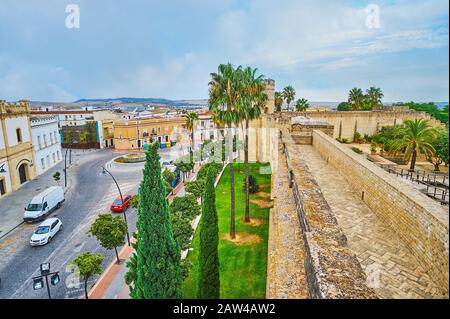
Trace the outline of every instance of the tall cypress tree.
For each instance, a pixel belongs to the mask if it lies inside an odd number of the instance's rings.
[[[141,188],[137,222],[137,241],[135,245],[136,252],[128,264],[131,269],[127,275],[127,283],[133,283],[131,290],[131,297],[137,299],[166,299],[182,297],[182,273],[180,263],[180,250],[173,236],[172,226],[170,221],[166,193],[161,176],[160,157],[157,152],[157,145],[153,144],[146,153],[146,161]]]
[[[209,168],[207,176],[203,201],[202,213],[200,229],[200,240],[199,263],[199,278],[198,297],[205,299],[216,299],[220,298],[220,283],[219,268],[218,245],[218,219],[215,201],[214,176],[213,171]]]

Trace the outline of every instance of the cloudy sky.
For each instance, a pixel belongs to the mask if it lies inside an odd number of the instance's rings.
[[[364,89],[373,85],[382,88],[386,101],[449,101],[449,31],[448,0],[384,0],[379,1],[347,0],[338,1],[318,0],[171,0],[164,1],[125,0],[0,0],[0,99],[11,100],[25,99],[65,102],[81,98],[134,97],[158,97],[174,99],[193,99],[206,98],[209,73],[216,70],[218,64],[228,62],[256,67],[267,77],[275,79],[278,89],[290,84],[297,90],[298,96],[314,101],[346,101],[348,90],[356,86]],[[80,11],[80,29],[66,28],[66,7],[70,4],[78,4]],[[372,3],[379,7],[379,28],[371,14],[365,10]]]

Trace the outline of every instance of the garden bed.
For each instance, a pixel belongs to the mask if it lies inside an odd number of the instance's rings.
[[[219,256],[220,264],[221,298],[265,298],[266,284],[267,254],[269,207],[260,207],[254,203],[250,203],[250,214],[255,220],[249,223],[244,223],[245,201],[245,194],[243,187],[245,174],[243,169],[239,174],[235,163],[236,217],[236,228],[237,240],[229,240],[230,210],[229,180],[230,182],[229,165],[225,170],[216,188],[216,203],[219,225]],[[193,249],[186,258],[192,263],[192,267],[184,283],[184,298],[195,298],[198,286],[198,265],[199,227],[194,236],[192,245]],[[260,187],[259,192],[270,193],[270,184],[271,174],[259,174],[259,168],[264,164],[250,164],[251,174],[255,176]],[[270,206],[270,198],[263,198],[257,194],[251,194],[250,199],[255,200],[264,200],[268,202],[266,206]]]

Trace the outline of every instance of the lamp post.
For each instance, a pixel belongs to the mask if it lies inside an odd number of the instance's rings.
[[[70,165],[71,163],[71,155],[72,151],[71,146],[77,141],[73,141],[66,150],[64,158],[64,171],[65,187],[67,187],[67,155],[70,148]]]
[[[117,182],[113,175],[104,167],[102,166],[103,171],[101,172],[104,174],[108,173],[112,178],[116,185],[119,192],[122,204],[123,205],[124,205],[123,195]],[[124,220],[127,226],[127,238],[128,246],[131,246],[129,233],[128,228],[127,218],[126,216],[125,207],[123,206],[123,214]]]
[[[45,282],[49,299],[53,299],[51,298],[50,287],[48,278],[50,275],[50,281],[53,286],[57,285],[60,281],[59,272],[55,272],[51,273],[50,270],[50,263],[43,263],[40,265],[41,275],[33,278],[33,289],[35,290],[39,290],[43,288],[44,284],[44,279],[45,277]]]

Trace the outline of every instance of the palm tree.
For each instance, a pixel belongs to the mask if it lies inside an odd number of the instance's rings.
[[[359,88],[352,88],[349,93],[348,102],[350,105],[352,110],[359,110],[361,109],[363,105],[364,97],[363,91]]]
[[[239,116],[240,112],[242,77],[243,73],[241,67],[234,68],[234,66],[229,63],[219,65],[217,73],[211,73],[211,80],[209,83],[209,110],[215,112],[219,121],[228,127],[228,136],[227,140],[228,144],[228,150],[230,166],[230,185],[231,207],[230,236],[231,239],[235,239],[235,198],[234,181],[233,148],[232,125],[240,122]]]
[[[191,152],[195,151],[194,150],[194,135],[195,121],[197,121],[199,119],[198,114],[194,112],[190,112],[187,117],[186,120],[186,127],[189,132],[190,132],[191,144]]]
[[[308,100],[303,98],[302,98],[298,100],[297,101],[295,105],[295,109],[299,112],[304,112],[309,106]]]
[[[275,105],[275,109],[277,112],[281,112],[282,105],[284,100],[282,92],[275,92],[275,102],[274,100]]]
[[[290,104],[293,100],[294,101],[296,93],[294,88],[292,86],[289,86],[285,87],[282,94],[284,99],[285,99],[288,104],[288,109],[290,109]]]
[[[245,131],[244,147],[246,188],[245,189],[246,195],[245,222],[250,222],[250,215],[249,208],[250,204],[249,199],[249,156],[248,157],[249,124],[250,120],[260,118],[264,105],[268,98],[265,92],[265,87],[264,76],[260,75],[256,76],[257,69],[253,69],[248,67],[243,70],[243,84],[241,98],[242,106],[240,110],[240,117],[245,123]]]
[[[367,90],[366,91],[366,95],[369,101],[371,109],[380,109],[382,105],[382,101],[381,101],[384,96],[380,88],[377,88],[372,86]]]
[[[427,120],[421,119],[415,119],[414,121],[410,120],[405,121],[403,127],[400,128],[399,133],[402,138],[393,142],[393,148],[394,152],[404,152],[404,158],[408,160],[411,159],[410,164],[410,171],[414,171],[414,170],[418,153],[427,155],[435,152],[435,148],[431,145],[431,141],[436,137],[436,130],[430,126]]]

